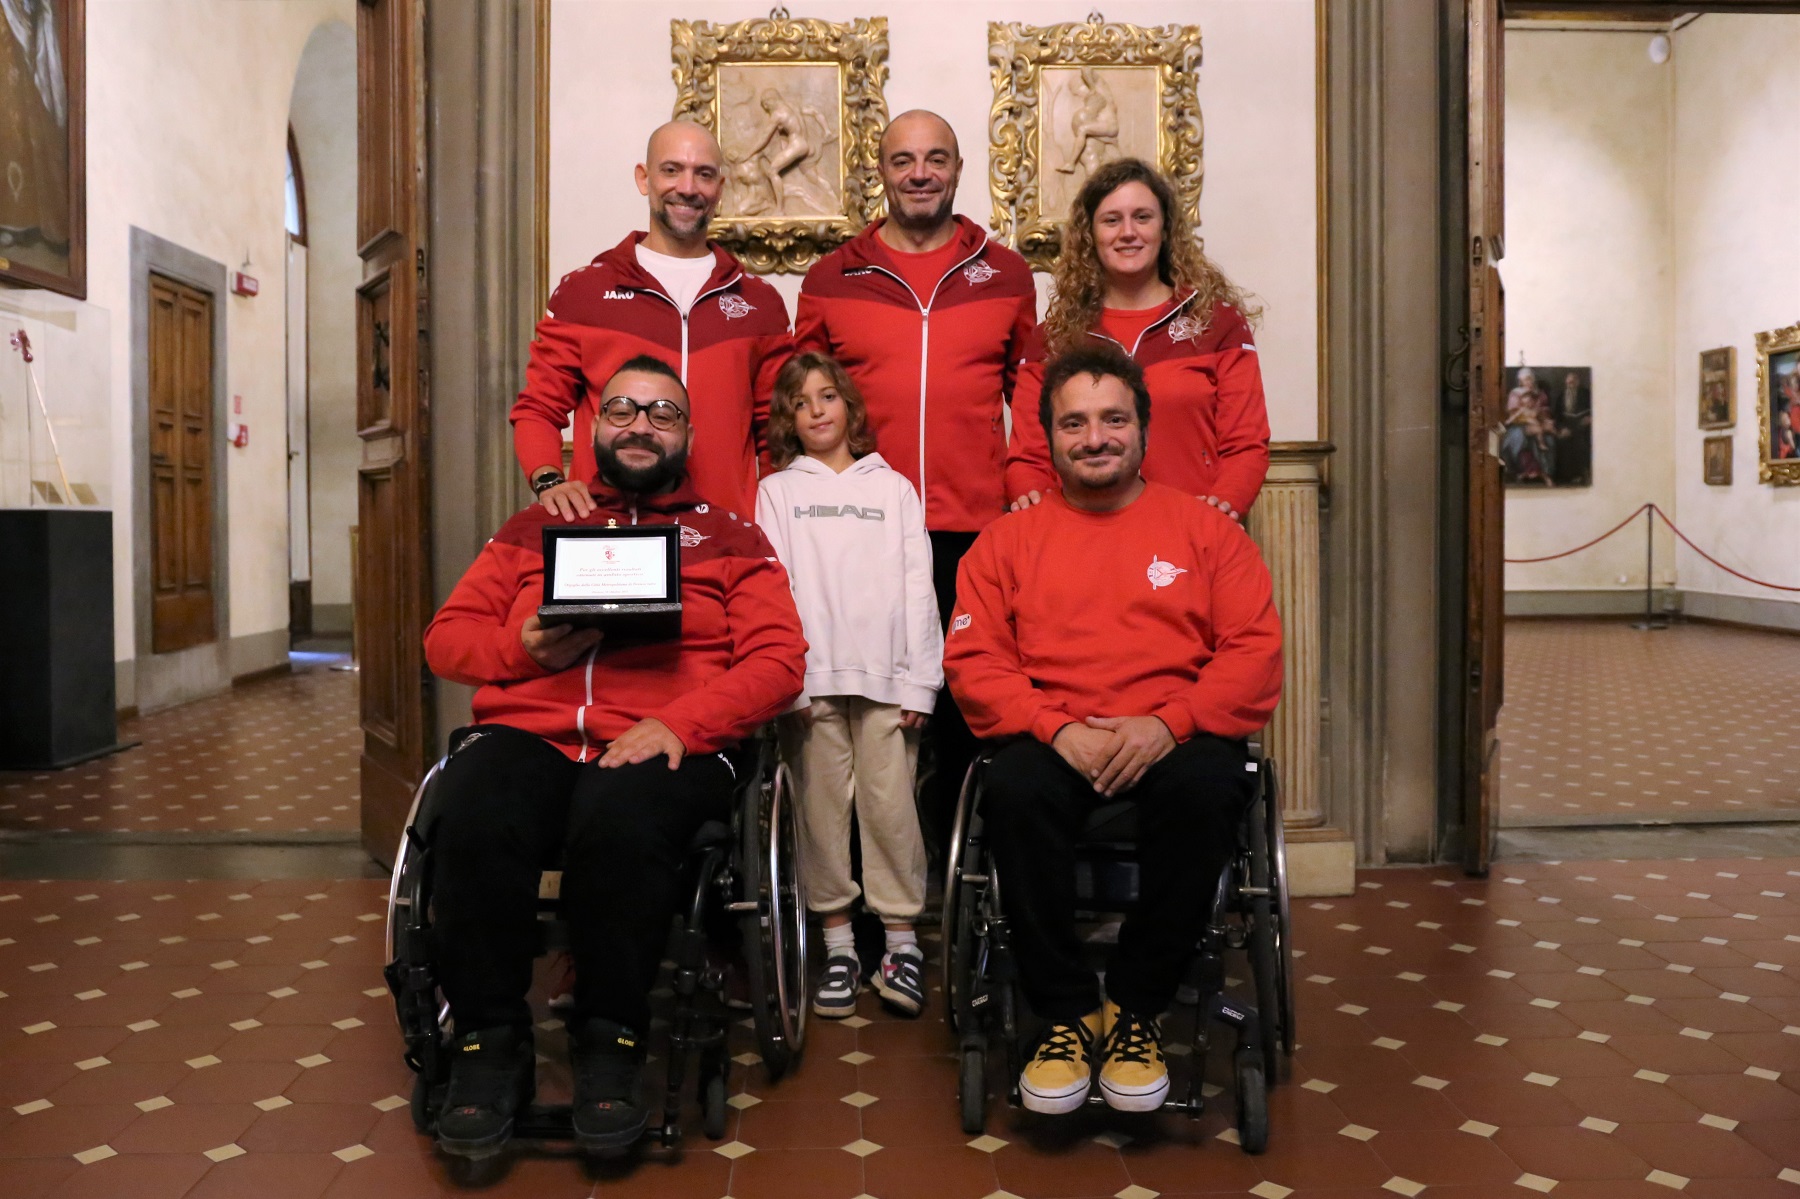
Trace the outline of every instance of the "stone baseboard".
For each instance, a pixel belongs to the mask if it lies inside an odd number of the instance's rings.
[[[1286,845],[1288,885],[1290,898],[1303,898],[1351,895],[1355,889],[1355,844],[1346,834],[1338,833],[1315,839],[1295,840],[1295,834],[1290,833]]]

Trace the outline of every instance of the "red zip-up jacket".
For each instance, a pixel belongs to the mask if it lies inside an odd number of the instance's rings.
[[[1259,493],[1268,470],[1270,432],[1257,352],[1249,324],[1234,306],[1217,303],[1210,321],[1203,324],[1191,313],[1192,292],[1172,298],[1132,346],[1122,346],[1143,368],[1152,403],[1148,447],[1142,470],[1145,479],[1165,483],[1193,496],[1217,496],[1241,514],[1247,513]],[[1029,420],[1015,426],[1006,471],[1008,497],[1059,488],[1038,411],[1046,356],[1043,328],[1039,325],[1030,340],[1020,375],[1015,413],[1029,411]],[[1120,343],[1092,329],[1087,336],[1116,346]]]
[[[1048,745],[1063,726],[1090,717],[1157,716],[1180,743],[1200,733],[1243,739],[1266,725],[1282,690],[1282,635],[1268,571],[1248,534],[1226,515],[1187,494],[1150,482],[1136,500],[1117,512],[1093,513],[1071,507],[1059,492],[989,525],[962,560],[944,664],[950,688],[973,733],[982,738],[1029,735]]]
[[[794,333],[797,349],[826,352],[843,364],[862,392],[883,458],[920,491],[928,530],[977,532],[1007,508],[1003,474],[1007,444],[1002,408],[1013,398],[1016,370],[1037,313],[1032,271],[1021,256],[992,240],[974,221],[955,217],[957,254],[931,295],[916,295],[897,270],[890,252],[877,236],[879,221],[816,263],[806,275],[797,305]],[[1014,405],[1014,420],[1037,416]]]
[[[690,753],[710,753],[734,744],[787,708],[801,692],[807,648],[787,575],[748,510],[737,512],[708,505],[686,482],[673,493],[652,497],[630,497],[602,484],[593,492],[598,508],[576,525],[680,524],[682,633],[674,642],[610,646],[604,641],[571,668],[549,673],[528,656],[521,640],[522,627],[543,601],[542,529],[561,520],[535,504],[511,518],[484,548],[425,631],[426,662],[443,679],[477,686],[472,709],[477,724],[502,724],[539,735],[576,761],[585,761],[643,718],[656,718],[672,730]]]
[[[510,412],[518,460],[528,476],[543,466],[562,466],[563,431],[574,414],[572,477],[591,483],[596,473],[591,433],[602,386],[625,360],[642,353],[659,357],[678,370],[690,394],[696,430],[688,470],[696,490],[746,514],[755,511],[758,457],[764,453],[769,402],[776,374],[793,351],[785,304],[773,287],[746,272],[732,255],[714,244],[714,271],[686,316],[637,260],[635,249],[645,235],[636,231],[585,266],[565,276],[553,294],[531,350],[524,386]]]

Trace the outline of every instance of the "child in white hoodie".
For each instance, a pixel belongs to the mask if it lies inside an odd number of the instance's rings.
[[[768,434],[774,473],[761,480],[757,518],[789,573],[808,643],[804,692],[782,724],[782,742],[796,786],[802,845],[801,865],[810,908],[823,917],[828,964],[812,1006],[821,1017],[840,1018],[853,1014],[862,972],[852,936],[850,908],[859,895],[883,923],[886,951],[871,981],[883,1001],[906,1016],[924,1008],[923,959],[914,926],[925,898],[925,855],[913,794],[919,736],[941,685],[943,645],[922,506],[913,486],[876,454],[863,400],[840,363],[820,353],[801,353],[789,361],[775,382]],[[862,888],[852,878],[850,836],[852,807],[860,830]]]

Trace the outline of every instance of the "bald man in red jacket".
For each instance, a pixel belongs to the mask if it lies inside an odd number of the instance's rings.
[[[651,356],[630,358],[596,389],[593,449],[598,464],[591,509],[576,525],[679,525],[682,628],[673,641],[611,644],[596,630],[541,626],[544,527],[563,518],[536,504],[506,522],[466,573],[425,633],[426,658],[436,675],[475,686],[474,724],[452,737],[452,755],[439,775],[440,813],[428,834],[433,855],[435,960],[457,1032],[448,1095],[438,1121],[439,1145],[450,1153],[479,1158],[499,1151],[534,1087],[530,989],[539,875],[559,845],[566,853],[561,898],[577,970],[570,1025],[576,1139],[585,1150],[619,1150],[638,1140],[648,1117],[637,1083],[650,1016],[648,996],[665,945],[687,848],[704,821],[727,820],[737,772],[726,752],[791,704],[802,688],[806,646],[787,577],[749,510],[709,502],[688,483],[685,461],[694,434],[686,391],[674,366]]]
[[[997,752],[984,777],[982,817],[1006,892],[1024,996],[1050,1027],[1020,1078],[1024,1107],[1049,1114],[1073,1111],[1086,1101],[1097,1070],[1103,1099],[1120,1110],[1147,1111],[1162,1105],[1169,1086],[1157,1017],[1167,1009],[1202,928],[1254,782],[1245,738],[1265,725],[1281,695],[1281,634],[1267,570],[1250,538],[1231,518],[1192,495],[1141,478],[1151,404],[1141,367],[1115,348],[1072,351],[1046,368],[1040,414],[1062,490],[988,526],[962,561],[944,661],[949,684],[977,737],[1015,739]],[[1106,976],[1106,1004],[1075,931],[1075,844],[1088,811],[1117,797],[1136,804],[1139,838],[1140,901],[1123,924]]]

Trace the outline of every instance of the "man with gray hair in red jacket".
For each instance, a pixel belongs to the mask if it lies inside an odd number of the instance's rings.
[[[620,1150],[639,1139],[648,1118],[637,1084],[650,1016],[648,997],[677,904],[677,882],[692,838],[705,821],[727,819],[736,770],[724,753],[791,704],[802,688],[806,646],[786,574],[749,510],[710,504],[688,484],[685,465],[693,434],[687,391],[669,363],[640,355],[602,381],[595,399],[593,508],[575,526],[679,525],[682,626],[675,641],[610,644],[598,630],[543,626],[537,614],[544,594],[543,529],[563,519],[537,504],[512,517],[486,546],[426,630],[425,656],[438,676],[475,686],[474,724],[452,736],[452,754],[438,777],[443,802],[433,830],[435,958],[457,1032],[438,1142],[446,1152],[478,1158],[500,1150],[533,1092],[535,1067],[529,1006],[539,874],[559,843],[566,848],[561,897],[577,971],[570,1027],[576,1140],[585,1150]]]

